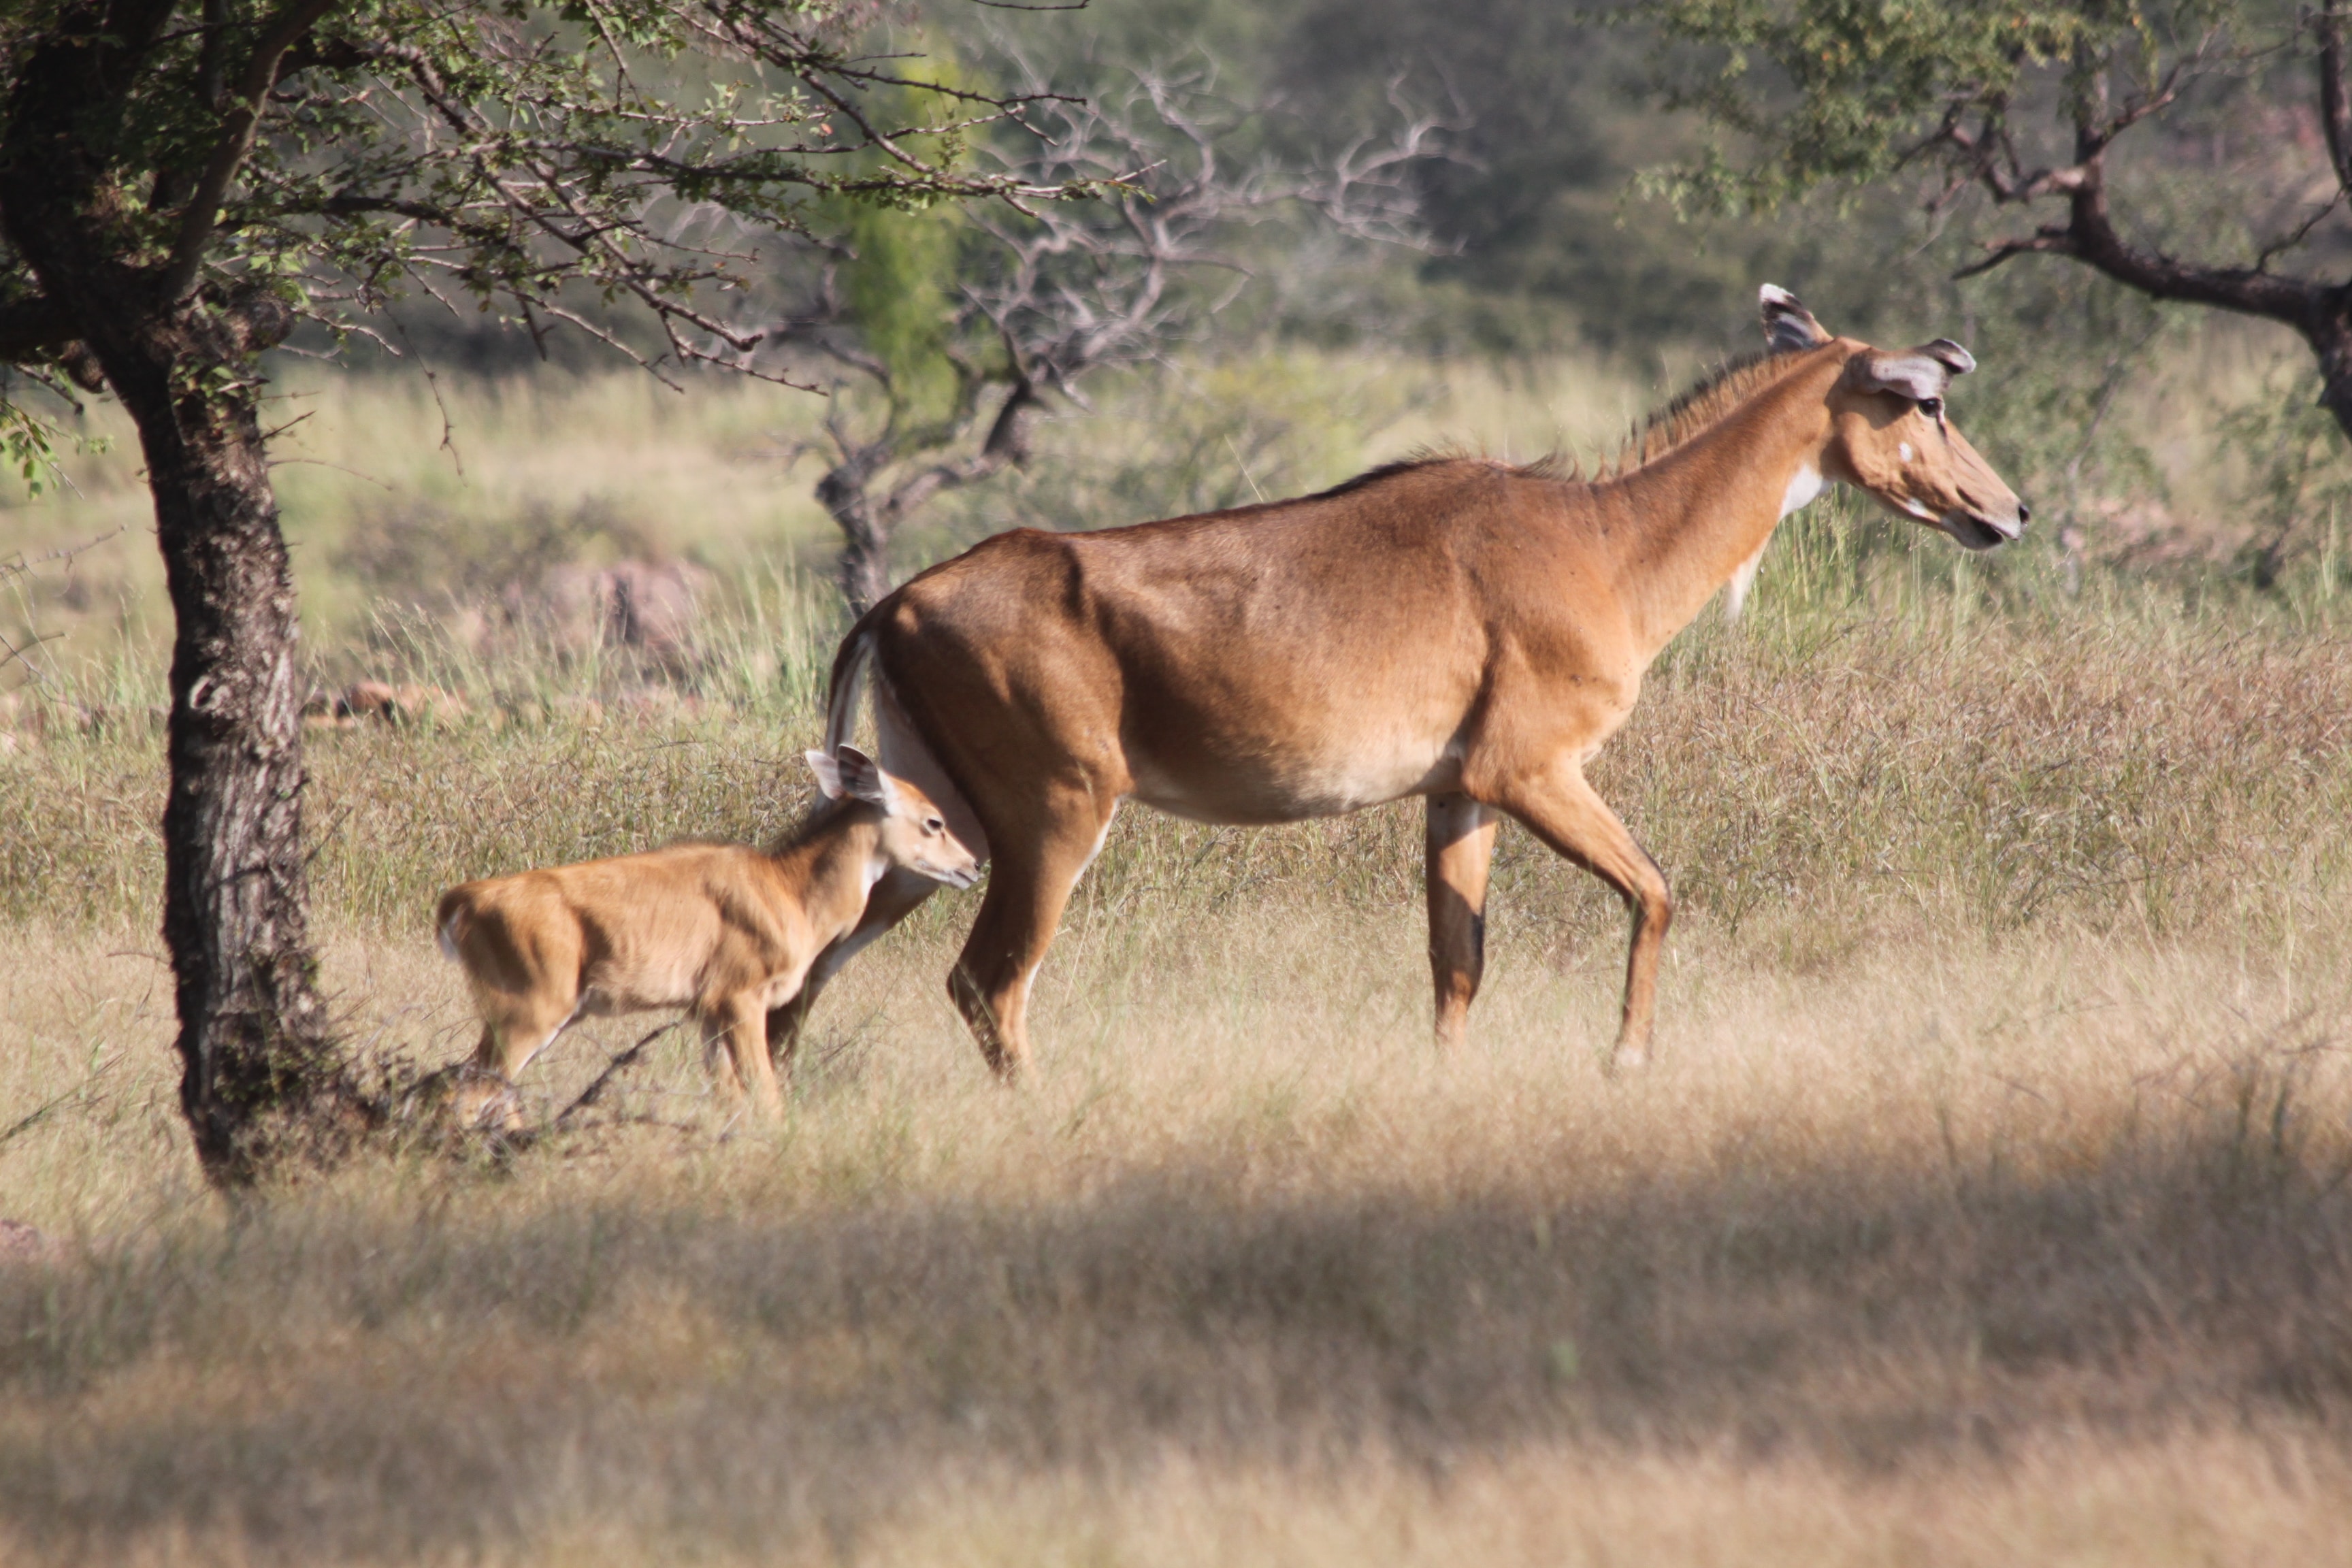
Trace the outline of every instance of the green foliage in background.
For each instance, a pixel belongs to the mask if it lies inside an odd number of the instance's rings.
[[[894,412],[912,420],[940,417],[952,402],[956,388],[955,372],[947,358],[950,321],[950,293],[956,276],[957,236],[948,215],[929,211],[905,212],[876,207],[852,213],[843,237],[856,258],[843,268],[846,302],[866,348],[884,371]]]
[[[1675,106],[1698,109],[1748,144],[1754,155],[1736,163],[1717,142],[1696,161],[1654,176],[1652,185],[1696,209],[1770,212],[1823,182],[1867,183],[1905,168],[1954,102],[2006,105],[2020,98],[2032,72],[2084,47],[2113,49],[2153,43],[2148,9],[2095,0],[1993,5],[1959,0],[1646,0],[1633,10],[1665,38],[1708,46],[1708,65],[1682,75],[1670,96]],[[2191,0],[2188,15],[2209,9],[2202,0]]]
[[[949,417],[960,391],[956,367],[950,359],[961,237],[952,208],[914,196],[902,200],[843,204],[839,242],[848,256],[839,268],[843,298],[861,347],[881,372],[893,425],[922,425]],[[877,91],[879,110],[909,123],[951,123],[958,100],[914,83],[951,89],[967,87],[967,74],[953,57],[951,40],[927,32],[905,42],[922,58],[905,66],[903,83]],[[961,168],[966,155],[960,132],[930,138],[933,158],[945,167]]]
[[[2341,572],[2339,524],[2352,510],[2352,464],[2333,416],[2311,395],[2310,377],[2279,371],[2266,380],[2264,395],[2223,414],[2220,428],[2226,446],[2245,466],[2250,537],[2239,553],[2241,560],[2259,587],[2274,586],[2290,559],[2318,552],[2320,572],[2331,583]]]

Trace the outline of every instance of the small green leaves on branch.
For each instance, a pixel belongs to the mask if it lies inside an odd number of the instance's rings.
[[[866,204],[905,209],[982,199],[1029,207],[1087,191],[973,167],[969,147],[975,130],[1021,113],[1034,100],[913,80],[919,62],[857,53],[855,0],[57,0],[0,17],[0,77],[17,84],[73,60],[111,100],[89,104],[129,285],[174,300],[200,289],[268,287],[302,316],[347,329],[406,292],[509,320],[536,333],[570,321],[648,365],[717,359],[747,369],[764,335],[730,309],[759,267],[761,239]],[[49,308],[20,256],[0,253],[0,291],[27,321]],[[635,308],[661,329],[663,348],[650,351],[616,324],[615,306]],[[0,319],[0,356],[18,356]]]
[[[2250,0],[1634,0],[1622,15],[1656,28],[1660,94],[1669,105],[1700,110],[1722,138],[1698,160],[1651,174],[1645,184],[1685,207],[1765,212],[1808,191],[1909,177],[1939,221],[1969,197],[1994,212],[2045,203],[2063,213],[2028,231],[1998,234],[1962,277],[2034,254],[2067,258],[2148,297],[2276,320],[2304,335],[2320,363],[2329,410],[2352,432],[2352,291],[2343,258],[2352,244],[2352,106],[2346,85],[2347,0],[2301,9]]]

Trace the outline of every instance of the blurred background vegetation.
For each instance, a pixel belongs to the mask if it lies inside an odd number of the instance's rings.
[[[992,89],[1052,84],[1118,113],[1083,125],[1157,182],[1153,204],[1082,213],[813,213],[824,243],[774,244],[755,308],[790,323],[792,387],[709,371],[667,384],[585,342],[409,305],[345,366],[279,353],[269,423],[318,710],[306,742],[313,923],[341,1033],[365,1061],[448,1063],[478,1026],[426,928],[434,892],[461,879],[699,837],[762,839],[806,807],[824,674],[846,618],[828,478],[885,504],[940,465],[961,465],[887,533],[898,577],[1005,527],[1091,528],[1308,491],[1424,445],[1593,455],[1711,363],[1758,346],[1757,284],[1792,287],[1832,330],[1892,344],[1956,337],[1984,366],[1952,389],[1953,417],[2035,507],[2024,542],[1982,556],[1834,493],[1780,529],[1740,621],[1706,613],[1667,650],[1593,778],[1675,880],[1664,1050],[1647,1078],[1604,1084],[1591,1055],[1618,1005],[1624,922],[1615,899],[1513,826],[1497,847],[1491,968],[1471,1052],[1428,1050],[1417,803],[1265,830],[1122,814],[1040,979],[1042,1069],[1018,1098],[993,1089],[940,987],[972,902],[940,897],[842,974],[814,1020],[787,1127],[730,1141],[694,1047],[674,1036],[624,1088],[626,1116],[538,1161],[374,1166],[230,1216],[205,1194],[179,1110],[170,975],[153,951],[170,620],[135,441],[103,403],[79,413],[59,483],[0,498],[0,1193],[72,1260],[0,1275],[0,1557],[209,1561],[1237,1561],[1226,1521],[1294,1535],[1265,1561],[2048,1561],[2114,1539],[2123,1561],[2332,1561],[2352,1382],[2352,1066],[2334,1025],[2352,1005],[2352,580],[2342,539],[2352,474],[2305,346],[2282,329],[2151,303],[2052,258],[1954,282],[2003,216],[1884,183],[1686,222],[1641,180],[1706,156],[1706,125],[1658,108],[1656,40],[1545,0],[1110,0],[1034,14],[937,0],[879,22],[874,44]],[[2243,96],[2118,158],[2152,244],[2218,242],[2247,158],[2322,176],[2320,127]],[[647,1024],[587,1023],[526,1084],[551,1115]],[[985,446],[1024,386],[1037,398],[1019,442]],[[965,155],[1034,164],[1041,146],[1008,133]],[[1447,1535],[1418,1488],[1473,1521]]]
[[[1202,227],[1162,282],[1150,329],[1071,367],[1026,359],[999,310],[1021,219],[944,210],[865,213],[822,242],[772,244],[765,308],[805,324],[785,368],[814,393],[706,372],[668,388],[582,339],[531,337],[413,302],[355,371],[278,355],[278,474],[320,689],[364,677],[438,683],[490,710],[654,687],[699,701],[787,689],[805,648],[782,657],[768,632],[786,615],[821,649],[845,615],[828,583],[842,534],[813,491],[875,432],[938,426],[945,443],[900,454],[901,471],[971,451],[1015,372],[1039,388],[1023,461],[973,468],[913,510],[887,543],[898,577],[1004,527],[1092,528],[1307,490],[1424,444],[1450,443],[1514,458],[1594,451],[1708,363],[1754,346],[1757,283],[1791,286],[1834,331],[1891,342],[1958,336],[1985,366],[1955,391],[1955,416],[2037,509],[2026,543],[1963,569],[1940,541],[1860,516],[1831,523],[1858,562],[2058,613],[2147,593],[2298,626],[2334,620],[2344,579],[2338,529],[2352,478],[2305,352],[2283,329],[2147,301],[2063,260],[2027,258],[1964,283],[1952,280],[2005,216],[1952,205],[1930,214],[1899,185],[1822,192],[1765,215],[1683,216],[1642,183],[1709,145],[1697,118],[1661,110],[1661,51],[1643,27],[1540,0],[1097,0],[1079,13],[1023,14],[941,0],[884,13],[873,47],[923,54],[925,79],[1053,88],[1107,102],[1145,82],[1182,84],[1185,124],[1146,115],[1145,138],[1212,147],[1231,185],[1297,188],[1411,122],[1437,128],[1386,177],[1384,209],[1339,223],[1312,200],[1241,202]],[[98,724],[158,705],[168,623],[134,444],[114,409],[95,403],[68,421],[89,442],[37,495],[14,482],[1,501],[0,615],[0,700],[10,725]],[[2148,142],[2167,195],[2145,221],[2204,236],[2245,152],[2326,167],[2316,126],[2241,109]],[[968,156],[1034,159],[1014,136]]]

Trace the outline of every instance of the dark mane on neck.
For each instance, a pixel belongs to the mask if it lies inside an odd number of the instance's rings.
[[[1512,477],[1572,480],[1581,476],[1573,459],[1557,450],[1525,465],[1516,465],[1462,450],[1443,447],[1419,449],[1402,459],[1378,466],[1305,500],[1326,500],[1344,496],[1403,475],[1441,467],[1473,466]]]
[[[814,805],[796,822],[788,827],[768,847],[767,853],[772,857],[779,857],[806,846],[837,826],[860,803],[850,799],[828,799],[820,795]]]
[[[1612,456],[1589,477],[1597,479],[1619,479],[1651,464],[1715,427],[1737,409],[1811,358],[1809,352],[1759,352],[1729,361],[1640,421]],[[1513,465],[1457,448],[1426,448],[1371,468],[1305,500],[1338,499],[1415,472],[1444,467],[1474,466],[1507,476],[1576,481],[1588,477],[1574,459],[1556,451],[1527,465]]]
[[[1757,353],[1730,361],[1652,414],[1634,428],[1600,473],[1602,478],[1620,478],[1644,467],[1711,429],[1759,392],[1777,382],[1811,356],[1808,353]]]

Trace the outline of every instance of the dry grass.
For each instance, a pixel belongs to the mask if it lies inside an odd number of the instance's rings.
[[[725,377],[697,382],[682,395],[634,371],[476,381],[402,374],[336,375],[294,366],[273,404],[275,481],[294,556],[307,632],[337,679],[406,640],[412,605],[440,616],[456,596],[492,595],[513,569],[540,567],[528,541],[592,562],[625,555],[691,560],[719,574],[730,600],[782,574],[827,572],[839,535],[810,493],[824,467],[820,397]],[[1105,384],[1094,416],[1066,410],[1039,431],[1040,461],[1018,484],[992,486],[935,510],[905,543],[910,564],[1013,524],[1097,526],[1318,487],[1426,441],[1470,439],[1525,458],[1561,442],[1601,442],[1640,408],[1645,395],[1619,370],[1568,362],[1537,374],[1367,355],[1300,354],[1181,369],[1166,383]],[[28,505],[21,493],[0,494],[0,558],[104,540],[65,572],[0,584],[0,630],[20,644],[28,631],[58,638],[42,649],[42,664],[123,703],[161,701],[152,670],[169,638],[169,617],[137,441],[118,408],[96,405],[85,428],[109,448],[66,462],[70,487]]]
[[[1453,1061],[1431,1054],[1409,814],[1252,834],[1123,820],[1039,984],[1041,1071],[1017,1094],[992,1087],[940,985],[969,904],[942,897],[829,992],[783,1128],[731,1125],[674,1037],[629,1083],[615,1121],[501,1165],[390,1160],[228,1215],[200,1191],[173,1113],[166,977],[131,900],[151,877],[152,740],[60,737],[0,765],[78,905],[18,928],[0,978],[0,1186],[10,1212],[65,1238],[60,1260],[0,1268],[0,1556],[105,1561],[1601,1562],[2326,1562],[2342,1539],[2352,1389],[2352,1066],[2336,1026],[2352,1000],[2342,850],[2352,686],[2328,637],[2158,616],[1956,614],[1948,596],[1703,630],[1659,676],[1604,780],[1689,895],[1671,951],[1659,1067],[1621,1083],[1599,1073],[1622,955],[1621,917],[1588,881],[1507,836],[1475,1044]],[[316,749],[328,978],[360,1042],[423,1061],[459,1055],[471,1021],[422,929],[430,891],[457,875],[713,831],[756,836],[790,816],[803,787],[782,766],[811,719],[713,708],[646,719],[332,735]],[[627,1019],[583,1031],[532,1072],[544,1114],[643,1027]]]
[[[385,1163],[229,1218],[200,1198],[176,1143],[151,963],[101,955],[110,939],[36,943],[11,970],[9,1104],[100,1075],[92,1091],[7,1151],[6,1184],[69,1241],[68,1260],[0,1277],[0,1531],[27,1557],[259,1561],[748,1559],[981,1562],[1484,1558],[1692,1561],[2060,1560],[2071,1543],[2136,1562],[2287,1559],[2342,1525],[2352,1291],[2352,1071],[2314,1020],[2343,1014],[2340,962],[2292,973],[2265,954],[2094,940],[1891,944],[1808,978],[1709,940],[1678,949],[1667,1059],[1643,1079],[1612,1085],[1593,1067],[1607,985],[1510,943],[1475,1048],[1449,1063],[1426,1052],[1410,921],[1261,908],[1073,931],[1041,995],[1050,1059],[1021,1095],[993,1090],[937,994],[940,941],[894,943],[845,978],[786,1127],[719,1138],[683,1052],[661,1060],[634,1102],[698,1131],[611,1128],[497,1172]],[[337,944],[330,973],[357,1009],[426,1037],[459,1026],[448,976],[416,942]],[[602,1056],[581,1041],[541,1087],[569,1088]]]
[[[34,621],[81,628],[58,673],[92,722],[10,732],[0,759],[0,1211],[58,1239],[50,1258],[0,1261],[0,1562],[339,1563],[2273,1563],[2338,1561],[2352,1510],[2352,680],[2332,581],[2263,601],[2106,574],[2065,598],[2045,556],[1975,563],[1836,514],[1783,531],[1745,626],[1704,622],[1674,647],[1599,776],[1679,887],[1656,1068],[1620,1082],[1599,1071],[1622,957],[1622,916],[1591,882],[1506,832],[1473,1047],[1443,1061],[1426,1045],[1417,818],[1404,809],[1264,833],[1123,817],[1038,985],[1039,1072],[1016,1094],[993,1088],[941,991],[971,900],[941,896],[827,993],[782,1128],[736,1125],[675,1036],[632,1074],[604,1122],[508,1159],[386,1158],[228,1212],[200,1186],[176,1111],[169,978],[152,932],[161,765],[144,587],[71,605],[45,579]],[[433,892],[461,877],[701,836],[760,838],[793,816],[831,622],[789,556],[819,537],[768,442],[782,418],[751,395],[670,426],[661,395],[583,386],[465,390],[468,477],[444,484],[431,405],[356,386],[314,423],[318,454],[389,468],[403,502],[500,527],[537,503],[738,572],[693,660],[665,674],[473,658],[408,622],[373,621],[342,546],[383,493],[326,468],[286,472],[324,650],[463,688],[482,718],[316,736],[310,816],[326,980],[359,1048],[427,1065],[463,1054],[474,1025],[424,928]],[[1150,404],[1108,410],[1109,448],[944,519],[939,542],[992,517],[1149,511],[1145,482],[1203,502],[1318,482],[1431,435],[1473,431],[1511,456],[1601,436],[1637,403],[1594,380],[1411,382],[1393,363],[1304,359],[1201,387],[1146,441]],[[647,1026],[620,1019],[572,1035],[525,1083],[545,1116]],[[122,506],[127,468],[79,504]],[[1318,421],[1343,381],[1353,423]],[[101,518],[58,509],[60,538]]]

